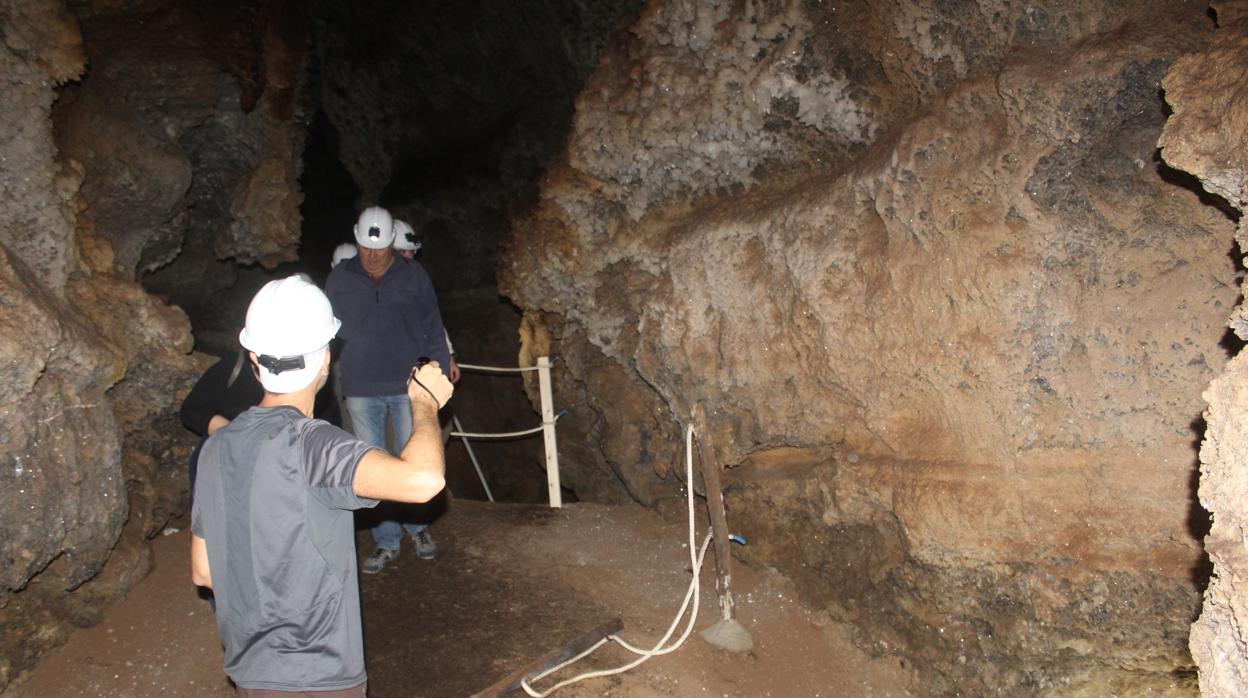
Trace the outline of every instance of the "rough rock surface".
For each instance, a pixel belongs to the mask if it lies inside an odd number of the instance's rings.
[[[0,228],[5,234],[4,244],[38,274],[55,294],[65,285],[73,249],[55,232],[68,230],[74,224],[57,179],[57,169],[51,166],[54,150],[51,130],[46,124],[56,94],[51,86],[78,77],[83,67],[83,54],[75,20],[62,3],[7,0],[0,4],[0,26],[4,26],[3,51],[0,55],[6,108],[0,111],[0,145],[6,156],[0,163],[0,176],[6,184],[0,209]]]
[[[795,575],[805,592],[861,626],[864,644],[906,656],[930,677],[934,691],[1087,694],[1192,684],[1186,629],[1197,613],[1203,569],[1193,488],[1201,388],[1222,368],[1224,319],[1235,302],[1232,221],[1154,156],[1165,115],[1160,80],[1176,57],[1203,47],[1214,27],[1201,3],[978,3],[655,3],[605,55],[581,96],[564,158],[543,183],[540,200],[518,229],[500,268],[501,290],[526,310],[526,353],[555,353],[565,361],[555,392],[576,397],[559,434],[575,451],[565,481],[585,498],[661,502],[671,493],[680,427],[695,402],[706,402],[722,458],[740,466],[728,475],[729,520],[752,540],[747,556]]]
[[[1200,617],[1191,629],[1190,650],[1199,670],[1202,696],[1241,696],[1248,683],[1248,585],[1248,535],[1248,508],[1248,359],[1241,351],[1205,392],[1207,427],[1201,449],[1200,501],[1214,519],[1204,545],[1214,568]],[[1163,80],[1166,98],[1173,110],[1160,140],[1164,161],[1195,176],[1205,189],[1242,213],[1246,203],[1248,132],[1248,102],[1242,93],[1243,75],[1248,66],[1248,4],[1241,2],[1213,2],[1219,26],[1208,48],[1178,60]],[[1230,315],[1229,324],[1239,338],[1248,342],[1248,322],[1242,302]],[[1248,234],[1241,219],[1236,234],[1240,258],[1248,248]]]
[[[264,54],[265,61],[212,72],[188,55],[211,26],[176,33],[163,3],[74,3],[74,11],[88,19],[86,51],[76,16],[59,0],[1,1],[0,99],[0,280],[0,599],[0,690],[75,626],[89,624],[149,569],[148,542],[185,505],[185,462],[193,440],[177,421],[175,407],[205,366],[206,357],[191,354],[190,322],[181,310],[148,294],[134,279],[144,265],[163,263],[182,246],[183,229],[221,231],[213,240],[215,253],[249,259],[286,258],[297,236],[297,135],[284,131],[286,149],[247,151],[261,127],[247,121],[291,119],[300,67],[279,51]],[[242,144],[234,155],[247,161],[232,180],[225,167],[199,159],[225,142]],[[175,69],[165,73],[144,47],[166,52]],[[84,73],[84,56],[92,61],[82,82],[58,91],[58,86]],[[189,227],[187,197],[203,192]],[[267,233],[230,237],[240,225]],[[231,61],[260,55],[227,49]],[[110,47],[106,56],[92,49],[95,39]],[[201,149],[186,146],[200,137]]]
[[[0,612],[0,686],[63,638],[71,625],[87,625],[147,571],[148,553],[144,542],[183,508],[186,485],[184,463],[191,444],[171,413],[204,365],[190,357],[190,327],[183,313],[150,297],[135,282],[111,272],[111,255],[105,255],[109,269],[79,267],[71,273],[63,301],[51,295],[31,271],[6,253],[3,278],[5,340],[0,352],[4,365],[42,365],[43,371],[29,384],[9,384],[0,406],[0,450],[7,465],[0,473]],[[79,248],[75,257],[92,264],[107,247],[106,241]]]
[[[113,244],[119,268],[197,316],[220,290],[235,284],[237,264],[259,263],[267,267],[294,259],[300,236],[299,185],[304,128],[291,128],[306,112],[305,75],[309,48],[304,19],[297,4],[278,0],[262,3],[227,0],[209,3],[165,3],[154,6],[86,2],[76,5],[90,66],[84,81],[64,90],[56,110],[57,142],[63,154],[77,163],[85,175],[82,192],[94,230]]]

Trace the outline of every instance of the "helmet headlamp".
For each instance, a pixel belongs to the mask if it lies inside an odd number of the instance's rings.
[[[303,355],[299,355],[281,358],[269,355],[258,355],[257,362],[273,374],[278,375],[285,371],[298,370],[305,368],[305,360]]]

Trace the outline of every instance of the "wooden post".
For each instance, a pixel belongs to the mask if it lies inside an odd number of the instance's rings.
[[[721,467],[715,455],[711,434],[702,405],[698,403],[693,409],[692,417],[698,451],[700,468],[704,482],[709,519],[711,524],[715,554],[717,575],[716,584],[720,599],[722,619],[733,618],[733,603],[729,585],[732,573],[730,544],[720,480]],[[691,488],[694,483],[688,483]]]
[[[540,401],[545,452],[545,461],[547,476],[549,507],[560,508],[562,504],[559,466],[558,461],[553,402],[550,371],[552,364],[548,356],[538,357]]]

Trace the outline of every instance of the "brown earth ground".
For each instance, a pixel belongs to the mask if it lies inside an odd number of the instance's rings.
[[[371,698],[465,697],[587,630],[616,617],[624,621],[623,637],[638,646],[651,645],[663,634],[679,606],[690,579],[685,527],[642,508],[573,504],[560,509],[456,500],[432,528],[440,549],[436,561],[420,561],[409,549],[382,574],[361,578]],[[709,646],[697,632],[719,619],[713,587],[713,553],[709,553],[702,574],[701,608],[695,631],[677,652],[654,658],[625,674],[572,685],[554,695],[632,698],[671,696],[779,697],[796,696],[907,696],[924,693],[905,664],[894,657],[871,658],[851,644],[851,629],[802,604],[789,580],[773,571],[737,565],[738,618],[753,632],[754,651],[738,655]],[[94,696],[137,698],[234,695],[221,670],[221,653],[210,608],[189,583],[186,530],[155,540],[155,570],[96,626],[81,631],[13,685],[0,698]],[[621,665],[634,657],[610,644],[562,674]],[[361,555],[372,548],[367,532],[358,533]]]

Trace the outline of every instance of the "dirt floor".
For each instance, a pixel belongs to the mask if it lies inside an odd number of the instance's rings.
[[[686,529],[642,508],[574,504],[559,510],[527,505],[498,505],[459,500],[431,528],[440,548],[436,561],[420,561],[409,548],[381,574],[361,578],[371,698],[467,697],[569,640],[616,617],[624,622],[621,636],[638,646],[652,645],[667,630],[690,581]],[[871,658],[850,644],[851,629],[802,604],[787,579],[774,572],[737,565],[738,617],[753,634],[754,650],[740,655],[711,647],[698,633],[719,619],[713,584],[713,553],[709,553],[702,575],[701,607],[694,631],[680,650],[654,658],[623,675],[589,680],[558,691],[555,696],[606,696],[629,698],[676,696],[775,697],[800,696],[908,696],[922,692],[896,657]],[[189,582],[188,534],[184,531],[155,540],[156,568],[100,625],[81,631],[6,691],[2,698],[65,696],[155,697],[230,696],[234,694],[221,670],[221,652],[211,610]],[[611,643],[579,664],[537,684],[540,690],[573,673],[622,665],[634,657]],[[359,533],[361,556],[372,547],[366,530]]]

